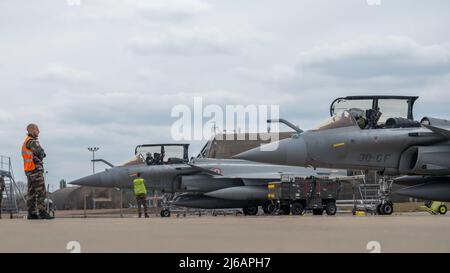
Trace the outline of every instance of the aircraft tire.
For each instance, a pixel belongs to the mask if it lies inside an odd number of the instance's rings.
[[[326,211],[327,215],[332,216],[336,214],[337,213],[337,209],[336,204],[335,202],[330,202],[326,204]]]
[[[275,203],[274,205],[272,202],[266,202],[262,207],[264,213],[267,214],[273,214],[276,209]]]
[[[252,207],[249,207],[243,208],[243,212],[245,216],[246,215],[252,216],[257,215],[258,211],[258,207],[256,206]]]
[[[303,203],[297,202],[296,202],[292,204],[291,211],[292,215],[302,215],[304,212],[304,208],[302,204]]]
[[[162,209],[160,213],[161,217],[165,218],[163,217],[170,217],[171,213],[170,210],[166,209]]]
[[[394,209],[392,203],[390,202],[388,202],[382,205],[380,210],[383,212],[383,215],[390,215],[392,214]]]
[[[275,204],[271,204],[268,206],[268,210],[269,214],[274,214],[274,213],[276,210],[276,206]]]
[[[439,208],[439,212],[441,215],[445,215],[446,214],[448,210],[446,206],[445,205],[441,205]]]
[[[381,211],[382,204],[378,204],[376,208],[376,211],[378,215],[383,215],[382,209]]]

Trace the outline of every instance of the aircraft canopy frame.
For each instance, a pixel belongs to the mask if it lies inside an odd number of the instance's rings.
[[[157,165],[176,164],[180,164],[189,162],[189,144],[176,144],[171,143],[167,144],[144,144],[136,146],[135,151],[135,156],[129,160],[119,165],[122,166],[126,166],[142,164],[144,163],[148,165]],[[178,153],[183,154],[180,156],[173,157],[173,151],[169,151],[168,156],[166,153],[166,148],[175,148],[180,146],[180,150]],[[144,153],[144,151],[140,152],[139,149],[151,148],[155,148],[153,147],[160,148],[150,152]],[[156,159],[154,156],[156,152],[160,156]]]
[[[406,106],[406,111],[405,116],[398,116],[404,118],[411,120],[414,120],[414,115],[413,110],[416,100],[420,97],[416,96],[374,96],[354,96],[340,97],[336,99],[331,103],[330,108],[330,115],[334,117],[337,113],[337,108],[339,103],[350,101],[359,101],[363,102],[364,101],[369,104],[370,109],[363,109],[366,110],[381,110],[383,113],[383,109],[380,109],[381,105],[386,102],[393,102],[396,100],[400,101],[404,101],[407,105]],[[345,110],[351,110],[349,109],[342,109]]]
[[[161,144],[144,144],[136,146],[135,151],[135,155],[136,157],[143,156],[139,151],[141,149],[157,147],[161,148],[157,151],[161,154],[165,154],[166,151],[168,147],[178,147],[182,148],[182,157],[178,159],[180,159],[185,162],[189,162],[189,152],[188,154],[190,144],[184,144],[165,143]],[[171,156],[167,157],[170,158],[170,157]]]

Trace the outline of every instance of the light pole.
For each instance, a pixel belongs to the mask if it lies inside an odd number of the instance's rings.
[[[99,149],[99,147],[88,147],[88,149],[91,153],[92,151],[92,158],[93,170],[93,174],[95,174],[95,151],[96,153]],[[95,199],[95,190],[93,187],[92,191],[93,207],[94,210],[96,208]]]
[[[92,158],[93,170],[93,174],[95,174],[95,164],[94,159],[95,161],[95,151],[96,153],[99,149],[99,147],[89,147],[88,149],[91,153],[92,151]]]

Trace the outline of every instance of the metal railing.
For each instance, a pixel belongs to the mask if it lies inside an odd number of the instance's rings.
[[[14,213],[19,213],[19,208],[17,202],[17,196],[23,200],[26,203],[24,196],[21,191],[18,187],[15,181],[14,174],[11,162],[11,158],[7,156],[0,155],[0,175],[4,176],[5,180],[5,184],[6,188],[3,194],[6,198],[2,205],[2,211],[8,212],[12,215]]]

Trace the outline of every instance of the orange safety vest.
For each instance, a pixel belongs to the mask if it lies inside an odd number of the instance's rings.
[[[22,155],[24,162],[24,171],[27,172],[32,171],[36,169],[36,165],[34,162],[33,158],[33,154],[32,150],[28,149],[26,146],[29,140],[33,139],[32,137],[28,136],[25,140],[22,146]]]

